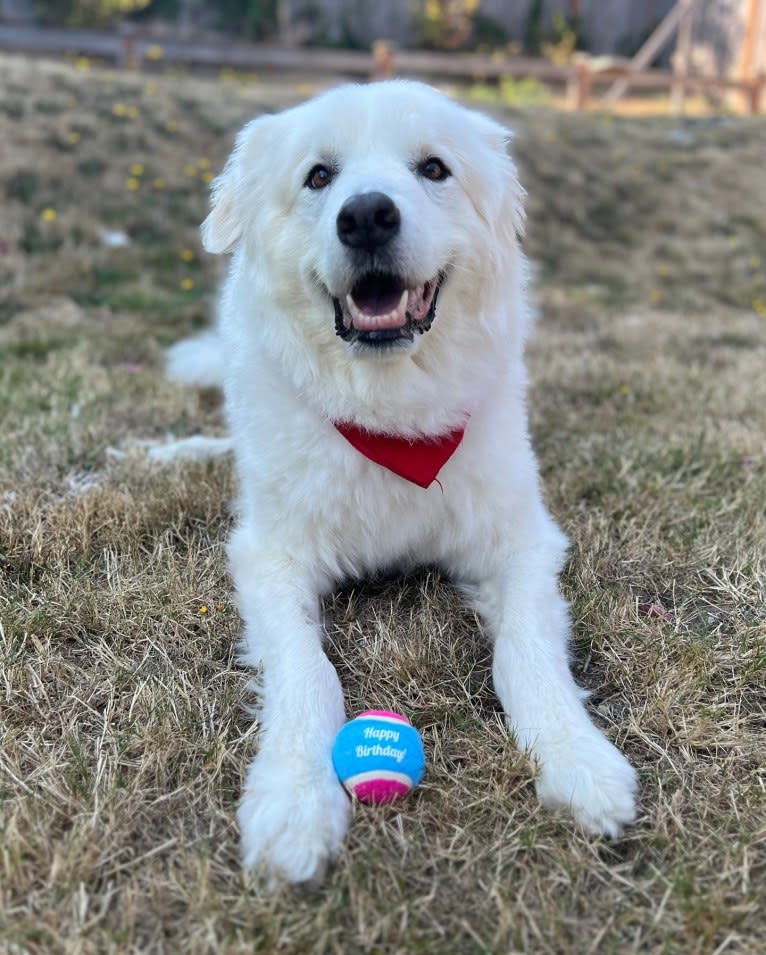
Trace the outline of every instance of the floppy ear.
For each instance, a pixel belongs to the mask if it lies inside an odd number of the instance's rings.
[[[248,168],[255,155],[263,150],[263,143],[273,119],[269,114],[257,118],[246,125],[237,136],[234,149],[221,173],[213,182],[211,188],[211,211],[201,226],[202,244],[208,252],[219,254],[231,251],[242,238],[248,190]]]
[[[472,176],[471,193],[478,212],[494,232],[499,243],[504,247],[515,244],[516,240],[524,235],[526,219],[524,208],[525,191],[520,184],[515,164],[508,151],[508,146],[512,138],[512,132],[483,114],[471,113],[481,143],[484,147],[481,174]]]
[[[526,214],[524,204],[526,192],[519,182],[517,167],[509,152],[509,147],[514,135],[507,129],[498,126],[499,136],[495,147],[499,154],[502,170],[501,179],[503,186],[502,200],[500,206],[500,212],[499,229],[513,232],[517,238],[521,238],[525,235],[526,221]]]

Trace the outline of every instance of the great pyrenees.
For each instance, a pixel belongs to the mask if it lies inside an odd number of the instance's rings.
[[[279,114],[260,116],[245,126],[212,192],[212,209],[202,228],[204,247],[212,253],[234,253],[221,301],[217,359],[205,340],[183,344],[170,360],[178,376],[205,380],[221,371],[239,484],[238,519],[227,550],[244,625],[244,660],[262,669],[259,749],[247,775],[239,814],[245,864],[292,882],[316,881],[340,848],[350,819],[350,802],[331,764],[331,745],[345,718],[342,685],[324,651],[319,601],[342,580],[433,564],[474,595],[494,646],[493,681],[511,732],[537,764],[536,793],[547,807],[566,807],[588,832],[615,836],[635,818],[636,773],[590,719],[568,665],[569,611],[556,583],[568,545],[544,506],[527,424],[523,351],[530,320],[525,288],[527,267],[518,241],[524,228],[523,195],[502,126],[418,82],[391,82],[341,87]]]

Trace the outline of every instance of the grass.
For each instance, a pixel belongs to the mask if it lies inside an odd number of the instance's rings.
[[[305,96],[306,84],[223,84],[183,77],[140,78],[0,57],[0,351],[0,576],[0,951],[33,955],[124,953],[623,953],[755,955],[766,950],[763,903],[766,892],[766,610],[766,445],[764,441],[766,326],[764,121],[625,119],[536,111],[502,112],[517,130],[515,148],[529,194],[529,251],[536,263],[540,321],[530,352],[533,433],[551,506],[574,543],[562,585],[573,602],[577,677],[592,690],[592,711],[639,768],[642,780],[641,820],[617,843],[589,839],[536,805],[528,766],[505,733],[491,685],[489,653],[474,617],[435,573],[341,589],[325,607],[330,651],[346,689],[349,711],[388,706],[408,712],[423,733],[430,765],[422,788],[400,809],[356,812],[347,848],[319,894],[265,893],[240,870],[234,810],[256,733],[248,714],[248,675],[235,664],[236,618],[222,552],[234,479],[225,461],[161,471],[109,454],[137,439],[222,431],[218,398],[176,389],[162,375],[162,347],[208,321],[219,265],[200,251],[196,228],[205,211],[208,173],[219,167],[243,119]],[[104,234],[122,230],[131,244],[111,247]]]

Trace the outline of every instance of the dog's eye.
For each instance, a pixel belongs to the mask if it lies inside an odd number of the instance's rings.
[[[332,173],[325,165],[318,164],[311,169],[306,180],[305,185],[312,190],[319,190],[329,185],[332,179]]]
[[[432,181],[442,181],[450,176],[451,172],[444,162],[437,157],[429,157],[419,164],[418,171],[420,175]]]

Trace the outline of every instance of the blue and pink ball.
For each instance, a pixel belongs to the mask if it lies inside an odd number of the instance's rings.
[[[396,801],[408,795],[422,779],[425,767],[425,753],[420,735],[403,715],[385,710],[370,710],[364,712],[344,725],[337,735],[332,752],[333,763],[339,779],[348,792],[360,802],[377,805]]]

